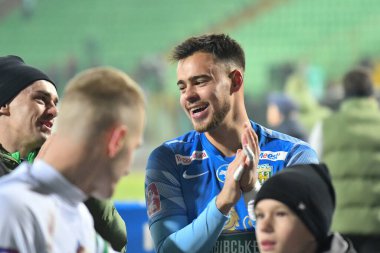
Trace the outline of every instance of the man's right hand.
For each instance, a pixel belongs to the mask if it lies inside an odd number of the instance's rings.
[[[245,125],[245,128],[241,138],[243,149],[245,145],[249,152],[251,152],[252,159],[248,159],[248,155],[244,162],[244,168],[243,173],[240,180],[240,187],[243,192],[249,192],[254,189],[255,184],[257,180],[257,171],[258,163],[259,159],[260,149],[258,145],[258,138],[256,134],[250,125]]]
[[[243,164],[247,156],[241,149],[239,149],[233,162],[230,163],[226,172],[226,176],[223,188],[219,194],[216,199],[216,206],[224,215],[228,215],[228,214],[231,209],[237,202],[241,196],[240,182],[234,179],[234,174],[238,167]]]
[[[216,199],[216,205],[219,210],[225,215],[227,215],[231,209],[237,202],[240,199],[242,192],[248,192],[253,189],[257,179],[257,173],[258,159],[260,151],[258,144],[258,138],[256,134],[253,130],[250,124],[245,124],[241,139],[242,146],[248,146],[253,153],[253,160],[249,159],[246,153],[239,149],[234,160],[228,167],[226,173],[226,177],[225,182],[223,188],[219,194]],[[243,166],[243,173],[240,180],[236,181],[234,175],[239,166]]]

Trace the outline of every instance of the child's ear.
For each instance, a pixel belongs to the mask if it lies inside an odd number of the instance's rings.
[[[2,106],[0,108],[0,115],[9,115],[9,104],[6,104]]]

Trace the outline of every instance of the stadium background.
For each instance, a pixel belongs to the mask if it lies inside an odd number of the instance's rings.
[[[0,0],[0,55],[14,54],[23,57],[27,63],[41,68],[58,83],[60,93],[69,78],[85,68],[101,65],[113,66],[124,70],[142,85],[148,98],[148,120],[144,146],[138,151],[131,175],[121,181],[114,196],[117,203],[134,203],[143,208],[143,177],[147,157],[155,146],[190,129],[191,125],[179,106],[174,63],[167,60],[173,46],[190,36],[213,32],[226,32],[241,43],[246,53],[246,96],[250,116],[259,123],[266,124],[264,115],[266,96],[270,91],[282,90],[289,76],[296,75],[304,80],[313,96],[319,103],[334,107],[340,99],[340,79],[344,72],[357,65],[373,65],[375,80],[380,80],[380,33],[378,29],[380,22],[380,1],[374,0],[196,0],[189,1],[159,0],[83,0],[79,1],[35,0]],[[133,231],[133,227],[128,226],[129,231]]]

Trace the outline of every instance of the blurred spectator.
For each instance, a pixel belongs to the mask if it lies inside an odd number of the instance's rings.
[[[297,104],[288,96],[284,94],[277,93],[273,93],[268,96],[267,118],[267,122],[270,128],[277,131],[284,133],[305,141],[307,140],[306,132],[303,127],[298,120],[298,114],[299,108]]]
[[[68,80],[74,76],[79,72],[79,67],[78,58],[74,55],[72,54],[71,56],[70,54],[66,60],[64,68],[64,72],[65,80]]]
[[[284,63],[276,64],[270,67],[269,72],[269,81],[274,88],[277,89],[283,90],[283,87],[287,80],[289,76],[290,76],[295,72],[296,68],[295,64],[293,62],[289,61]]]
[[[372,75],[374,84],[374,88],[375,86],[378,90],[380,87],[380,60],[378,60],[374,62],[374,65],[372,71]]]
[[[25,19],[29,19],[30,18],[34,15],[36,3],[36,0],[22,0],[22,14]]]
[[[330,109],[324,106],[320,105],[318,101],[313,94],[308,84],[307,80],[302,73],[296,73],[288,78],[284,88],[284,92],[299,104],[299,119],[301,123],[305,128],[308,134],[309,134],[315,124],[319,121],[325,118],[331,114]]]
[[[156,93],[162,92],[165,90],[165,86],[167,82],[165,74],[167,67],[167,63],[162,55],[156,54],[150,54],[152,55],[147,55],[141,59],[137,67],[135,75],[136,80],[143,85],[144,89],[149,92]]]
[[[356,69],[347,73],[343,80],[345,98],[341,105],[340,110],[316,125],[310,137],[310,142],[322,159],[330,168],[337,195],[337,208],[333,222],[333,229],[347,236],[352,240],[355,247],[360,252],[380,252],[380,221],[379,217],[380,203],[380,136],[379,132],[380,126],[380,112],[378,103],[374,97],[373,84],[369,72],[363,69]]]
[[[93,67],[101,66],[103,62],[102,51],[102,45],[97,38],[92,36],[88,36],[85,41],[84,44],[84,52],[86,56],[86,66]]]

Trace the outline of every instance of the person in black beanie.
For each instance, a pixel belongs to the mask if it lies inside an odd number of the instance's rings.
[[[51,134],[54,120],[57,115],[57,110],[58,96],[55,83],[45,74],[41,71],[24,63],[24,62],[19,56],[6,56],[0,58],[0,159],[3,163],[3,174],[11,172],[21,161],[25,160],[32,161],[37,154],[38,150]]]
[[[256,219],[256,235],[261,253],[269,252],[274,253],[284,253],[288,252],[297,253],[318,253],[325,252],[344,253],[342,252],[352,253],[356,252],[353,248],[350,242],[345,239],[337,233],[330,233],[330,227],[335,207],[335,194],[334,190],[327,167],[323,164],[309,164],[289,167],[273,176],[265,182],[257,194],[254,204],[254,211]]]
[[[10,173],[23,161],[33,162],[43,144],[52,133],[54,121],[58,114],[57,104],[58,100],[56,85],[46,74],[36,68],[26,64],[19,56],[10,55],[8,56],[0,57],[0,177]],[[122,252],[126,251],[127,237],[125,223],[115,208],[113,202],[109,200],[99,200],[94,198],[90,198],[84,202],[94,218],[95,229],[103,238],[110,242],[113,248]]]

